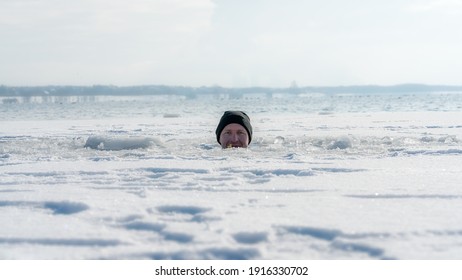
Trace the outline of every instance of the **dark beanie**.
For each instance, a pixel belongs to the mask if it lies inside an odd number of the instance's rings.
[[[247,114],[241,111],[225,111],[219,122],[216,132],[217,141],[221,144],[219,139],[222,131],[228,124],[235,123],[242,125],[246,130],[248,134],[249,138],[249,145],[252,139],[252,127],[250,123],[250,119]]]

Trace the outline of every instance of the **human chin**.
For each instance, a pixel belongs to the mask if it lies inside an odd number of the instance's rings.
[[[224,145],[223,144],[223,148],[246,148],[247,146],[240,142],[234,142],[236,143],[230,142],[229,142]]]

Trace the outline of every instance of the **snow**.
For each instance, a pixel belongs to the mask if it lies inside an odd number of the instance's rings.
[[[37,102],[0,103],[0,259],[460,259],[462,255],[462,143],[462,95],[423,94],[419,95],[373,95],[303,96],[288,98],[197,99],[142,97],[106,97],[102,100],[57,103]],[[253,141],[248,149],[221,149],[216,140],[214,131],[222,112],[229,109],[243,109],[249,114],[254,128]]]

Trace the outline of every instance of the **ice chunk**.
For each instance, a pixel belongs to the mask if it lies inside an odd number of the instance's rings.
[[[104,150],[117,150],[134,149],[147,148],[151,146],[155,142],[154,139],[149,138],[145,137],[121,137],[115,138],[103,136],[90,136],[87,140],[84,147],[88,148]]]
[[[327,147],[328,150],[339,149],[344,149],[351,148],[352,146],[352,142],[349,137],[343,136],[331,142]]]

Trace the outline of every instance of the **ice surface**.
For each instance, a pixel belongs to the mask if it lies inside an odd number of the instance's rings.
[[[0,259],[460,259],[462,255],[462,139],[462,95],[423,94],[419,95],[348,95],[281,98],[197,99],[141,97],[109,98],[102,100],[51,103],[34,101],[0,104]],[[254,127],[253,141],[249,149],[221,149],[213,132],[223,110],[240,109],[248,112]]]

